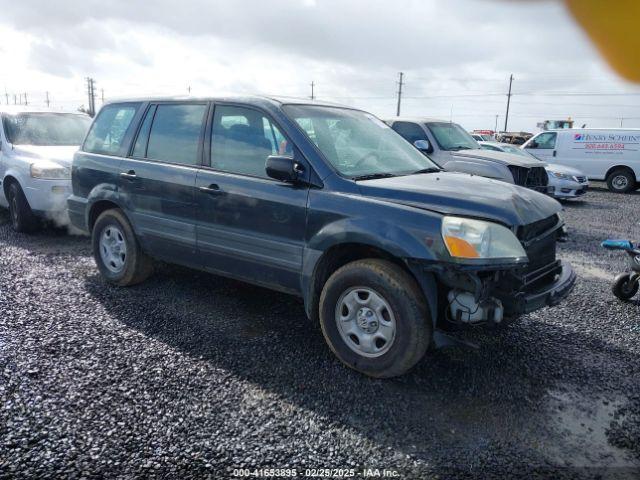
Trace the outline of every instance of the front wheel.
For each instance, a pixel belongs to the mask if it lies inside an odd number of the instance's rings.
[[[391,262],[377,259],[353,261],[334,272],[324,286],[320,300],[320,321],[324,337],[333,352],[345,365],[369,376],[381,378],[401,375],[413,367],[424,355],[432,339],[432,323],[428,306],[420,289],[413,278],[403,269]]]
[[[627,169],[617,169],[610,174],[607,178],[607,185],[609,190],[615,193],[626,193],[630,192],[636,188],[636,178],[632,171]]]
[[[98,217],[92,232],[92,242],[94,258],[102,276],[108,281],[119,286],[130,286],[144,281],[152,272],[152,261],[142,250],[130,224],[121,210],[113,209],[104,212]]]
[[[627,301],[631,299],[638,292],[639,286],[637,278],[631,278],[631,274],[627,273],[624,273],[619,275],[615,278],[612,290],[615,296],[620,300]]]
[[[12,181],[8,187],[7,195],[7,199],[9,206],[10,219],[13,230],[20,233],[28,233],[33,232],[39,228],[39,220],[33,213],[21,187],[16,181]]]

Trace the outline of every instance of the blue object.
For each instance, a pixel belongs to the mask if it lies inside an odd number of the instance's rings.
[[[631,241],[627,240],[607,239],[600,244],[606,249],[613,250],[624,250],[626,251],[633,250],[634,247]]]

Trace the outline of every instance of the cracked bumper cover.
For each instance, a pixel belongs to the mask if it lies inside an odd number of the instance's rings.
[[[558,304],[569,295],[575,285],[577,276],[570,264],[559,260],[559,273],[556,279],[552,283],[546,284],[530,291],[523,291],[516,294],[500,298],[505,308],[511,315],[517,315],[529,313],[546,306],[554,306]]]

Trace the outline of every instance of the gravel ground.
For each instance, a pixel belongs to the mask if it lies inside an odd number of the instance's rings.
[[[401,478],[496,477],[637,478],[640,473],[640,302],[619,303],[609,291],[612,277],[625,269],[624,255],[604,252],[598,244],[605,237],[640,238],[640,195],[619,196],[594,188],[583,201],[565,206],[572,240],[561,246],[560,256],[572,262],[581,277],[572,295],[561,306],[532,313],[508,329],[467,334],[482,345],[479,350],[451,348],[431,353],[410,374],[394,380],[372,380],[342,367],[325,346],[319,329],[306,320],[301,300],[191,270],[162,265],[148,282],[125,290],[104,284],[91,259],[88,239],[50,230],[29,237],[11,232],[6,212],[0,210],[0,478],[197,477],[232,478],[234,468],[297,468],[301,477],[307,468],[355,468],[358,477],[364,468],[392,469]]]

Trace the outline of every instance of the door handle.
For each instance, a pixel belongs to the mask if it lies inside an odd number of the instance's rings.
[[[552,154],[553,157],[556,157],[557,152],[555,149]]]
[[[133,180],[137,179],[137,176],[133,170],[131,170],[125,173],[125,172],[120,173],[120,176],[125,179],[129,180]]]
[[[217,184],[210,184],[212,185],[199,187],[199,190],[204,193],[211,195],[218,195],[223,193],[223,192]]]

